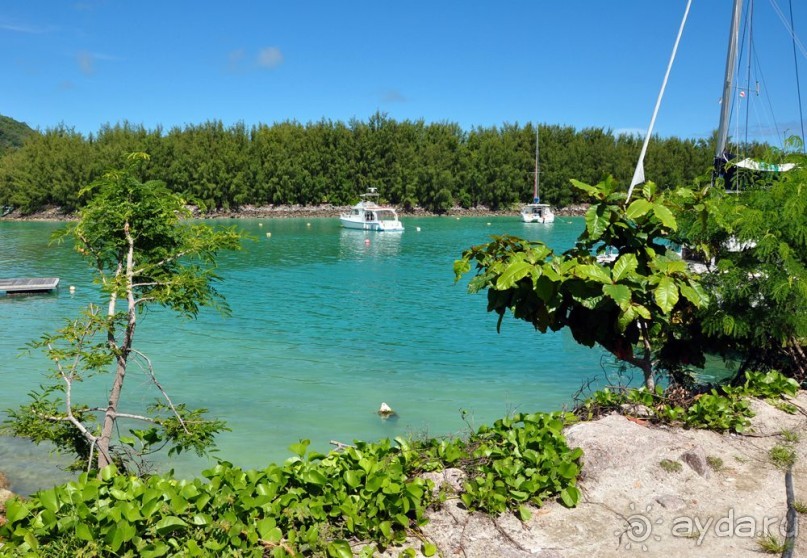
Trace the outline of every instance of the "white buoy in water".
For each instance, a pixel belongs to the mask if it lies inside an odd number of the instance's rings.
[[[75,293],[76,287],[74,285],[70,285],[69,288],[70,294]]]
[[[312,226],[311,225],[310,221],[309,223],[306,223],[307,228],[308,227]]]
[[[489,222],[485,223],[489,226],[492,224]]]
[[[263,223],[258,223],[259,228],[260,227],[263,227]]]
[[[271,232],[267,232],[266,235],[267,238],[271,237],[272,233]]]
[[[421,231],[421,227],[417,226],[419,227],[416,227],[416,231],[419,232]]]
[[[378,411],[377,414],[383,418],[387,418],[396,414],[394,410],[385,402],[382,402]]]

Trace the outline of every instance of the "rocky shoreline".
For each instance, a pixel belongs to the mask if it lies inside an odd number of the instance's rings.
[[[200,212],[198,208],[190,206],[195,217],[207,219],[270,218],[335,218],[350,210],[350,206],[337,206],[327,204],[314,206],[288,205],[275,205],[263,206],[245,205],[235,209],[219,209],[206,213]],[[438,214],[419,208],[408,210],[398,208],[399,217],[431,217],[452,216],[456,217],[519,216],[519,209],[492,210],[484,206],[479,206],[472,208],[464,208],[456,206],[444,214]],[[33,213],[25,214],[18,210],[9,211],[0,220],[19,221],[70,221],[77,217],[73,214],[64,212],[61,208],[52,206]],[[552,209],[557,216],[583,216],[588,208],[588,203]]]
[[[510,512],[496,516],[467,511],[456,494],[462,489],[463,472],[456,468],[437,473],[424,473],[449,494],[444,506],[428,511],[429,521],[418,535],[409,536],[403,546],[391,548],[377,556],[388,558],[400,555],[403,548],[411,548],[415,556],[421,558],[424,539],[436,545],[440,556],[456,558],[486,558],[493,556],[512,558],[615,558],[632,555],[758,558],[766,538],[791,546],[794,556],[807,556],[807,529],[798,523],[806,518],[802,510],[807,490],[807,396],[804,390],[786,401],[795,411],[786,413],[777,402],[752,399],[748,402],[755,414],[750,427],[743,435],[656,425],[639,418],[613,414],[595,420],[577,423],[564,429],[570,447],[584,449],[584,466],[578,487],[583,495],[577,507],[571,509],[551,500],[540,508],[531,507],[531,517],[522,521]],[[786,470],[773,458],[775,448],[785,446],[793,453],[794,463]],[[11,494],[3,488],[4,477],[0,474],[0,523],[4,522],[2,502]]]

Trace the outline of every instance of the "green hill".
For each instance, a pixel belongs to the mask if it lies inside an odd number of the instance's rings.
[[[25,139],[36,132],[23,122],[20,122],[6,116],[0,115],[0,154],[11,148],[21,147]]]

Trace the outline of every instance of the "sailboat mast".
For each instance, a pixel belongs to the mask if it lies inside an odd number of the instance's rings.
[[[534,183],[534,194],[533,203],[540,203],[539,192],[539,135],[538,128],[536,125],[536,141],[535,160]]]
[[[739,34],[739,27],[742,9],[742,0],[734,0],[733,13],[731,23],[728,49],[727,56],[719,125],[718,132],[717,145],[715,155],[715,159],[723,158],[727,143],[729,122],[731,103],[731,97]]]

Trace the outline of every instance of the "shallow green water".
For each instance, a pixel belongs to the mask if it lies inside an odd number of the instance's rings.
[[[241,252],[221,257],[222,290],[233,311],[228,319],[206,310],[196,321],[185,321],[165,311],[151,311],[139,322],[137,344],[152,359],[159,379],[176,400],[203,407],[227,421],[232,430],[219,438],[220,457],[246,467],[258,467],[289,457],[288,446],[302,438],[312,439],[314,448],[327,452],[330,439],[346,442],[417,433],[444,435],[468,430],[460,411],[477,427],[515,411],[555,410],[568,403],[583,381],[602,374],[601,351],[582,348],[566,333],[541,335],[524,322],[506,318],[498,335],[495,316],[486,312],[486,295],[468,295],[465,282],[454,285],[452,265],[464,249],[503,232],[544,241],[558,250],[568,248],[584,226],[581,218],[563,218],[550,225],[523,225],[517,217],[447,218],[404,218],[404,234],[367,233],[340,229],[337,219],[230,220],[254,237]],[[73,316],[89,302],[99,302],[87,265],[66,246],[48,246],[48,236],[59,224],[0,222],[0,277],[60,276],[62,286],[56,295],[0,298],[0,410],[25,402],[27,392],[38,385],[46,362],[40,354],[16,359],[20,346],[59,326],[62,318]],[[0,466],[21,493],[63,479],[52,458],[18,441],[0,438]],[[128,375],[125,396],[134,407],[146,405],[154,397],[143,374]],[[172,467],[181,475],[195,474],[210,462],[184,456],[160,467]],[[382,400],[398,412],[397,419],[383,421],[375,414]],[[102,395],[87,402],[102,405]]]

